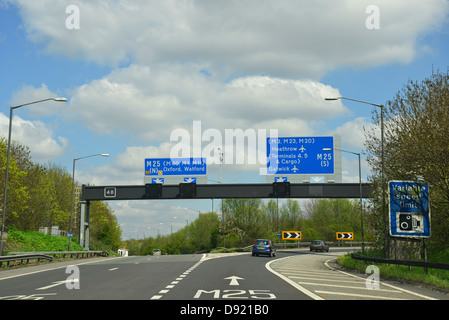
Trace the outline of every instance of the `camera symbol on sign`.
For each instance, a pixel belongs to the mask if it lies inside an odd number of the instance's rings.
[[[424,232],[424,230],[423,215],[419,214],[403,213],[397,212],[397,221],[400,221],[397,225],[397,231],[400,232],[404,232],[415,233]]]

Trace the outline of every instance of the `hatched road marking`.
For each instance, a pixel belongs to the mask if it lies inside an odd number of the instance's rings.
[[[431,300],[435,300],[434,298],[423,295],[388,284],[380,281],[379,289],[367,288],[366,282],[368,275],[364,277],[352,274],[332,268],[328,263],[336,259],[330,259],[324,262],[314,261],[316,262],[309,261],[304,254],[299,256],[292,256],[271,261],[266,264],[266,268],[294,286],[299,290],[316,300],[331,300],[354,299],[361,300],[365,299],[372,300],[398,300],[418,299]]]

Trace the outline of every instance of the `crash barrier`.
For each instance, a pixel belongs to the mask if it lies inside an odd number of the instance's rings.
[[[0,267],[2,267],[4,262],[5,264],[6,262],[6,267],[10,267],[12,261],[13,262],[14,265],[16,261],[20,261],[20,264],[24,264],[24,260],[28,264],[31,259],[37,259],[38,263],[41,260],[46,260],[51,261],[54,259],[53,257],[41,254],[23,254],[25,255],[5,256],[1,256],[0,259]]]
[[[332,247],[344,246],[345,247],[350,247],[354,246],[355,247],[359,247],[363,244],[365,245],[363,246],[368,246],[372,244],[371,242],[367,242],[347,241],[346,242],[340,241],[325,241],[325,243]],[[311,244],[311,242],[300,242],[294,243],[291,242],[287,243],[274,243],[275,246],[280,248],[281,247],[309,247]]]
[[[362,244],[362,242],[352,241],[345,241],[347,242],[339,241],[331,241],[325,243],[329,245],[329,246],[334,247],[360,247]],[[281,248],[283,247],[288,248],[288,247],[292,248],[309,247],[311,244],[311,242],[290,242],[286,243],[274,243],[275,248]],[[194,252],[197,254],[208,253],[214,250],[221,249],[226,249],[222,247],[217,247],[217,248],[200,251]],[[241,248],[241,251],[251,251],[254,245],[250,245],[245,247]],[[363,242],[364,246],[369,246],[374,243],[370,242]]]
[[[0,267],[2,267],[5,262],[7,267],[14,265],[18,260],[20,264],[28,264],[32,260],[37,259],[38,262],[42,260],[53,261],[55,257],[60,257],[65,258],[66,256],[72,258],[75,256],[77,258],[83,258],[88,257],[101,256],[105,257],[110,255],[107,251],[51,251],[49,252],[9,252],[7,256],[0,256]]]
[[[411,260],[397,260],[384,258],[370,257],[361,256],[353,253],[351,256],[352,259],[366,261],[381,263],[393,264],[398,265],[405,265],[410,267],[414,266],[421,267],[425,267],[424,272],[427,272],[426,268],[431,268],[438,269],[449,270],[449,263],[443,263],[423,261]]]

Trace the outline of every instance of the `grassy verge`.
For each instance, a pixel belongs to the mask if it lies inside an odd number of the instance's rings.
[[[337,263],[345,268],[354,269],[364,273],[368,265],[375,265],[379,268],[380,278],[399,279],[427,285],[446,290],[449,290],[449,270],[444,270],[428,268],[427,274],[424,273],[424,267],[412,267],[410,268],[407,266],[368,262],[352,259],[349,253],[348,255],[337,257]]]
[[[46,235],[37,231],[22,231],[11,228],[8,233],[8,240],[6,241],[5,252],[24,252],[47,251],[68,251],[69,239],[68,237],[61,237]],[[72,239],[71,246],[71,251],[84,251],[83,247],[78,244],[76,240]]]

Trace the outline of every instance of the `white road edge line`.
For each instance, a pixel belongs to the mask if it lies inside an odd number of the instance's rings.
[[[39,270],[28,272],[21,274],[13,275],[4,277],[0,277],[0,281],[3,280],[19,277],[49,271],[58,269],[67,268],[67,266],[74,265],[78,266],[81,265],[93,263],[102,262],[106,260],[97,260],[95,261],[91,261],[78,263],[74,263],[70,264],[62,262],[60,263],[64,263],[64,265],[46,269]],[[124,257],[116,257],[114,258],[108,258],[111,260],[116,259],[120,259]]]
[[[308,296],[315,300],[325,300],[325,299],[321,297],[306,289],[290,279],[282,275],[271,268],[271,263],[277,261],[289,258],[291,257],[286,257],[284,258],[277,259],[266,263],[265,265],[266,269],[279,277],[294,287]]]

